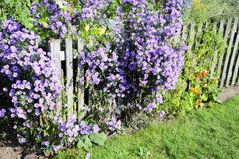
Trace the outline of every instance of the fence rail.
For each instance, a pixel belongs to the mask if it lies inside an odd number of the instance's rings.
[[[197,26],[193,24],[185,24],[182,31],[182,39],[189,39],[189,49],[193,48],[195,38],[197,38],[203,31],[203,29],[207,29],[209,25],[213,26],[213,31],[219,34],[223,34],[224,39],[228,46],[223,55],[224,56],[219,57],[216,50],[213,59],[218,64],[213,63],[211,67],[210,74],[210,78],[216,70],[218,72],[219,84],[219,88],[227,87],[239,83],[238,68],[239,70],[239,51],[238,47],[239,43],[239,21],[238,17],[226,20],[222,20],[219,22],[209,22]],[[58,39],[51,39],[49,42],[49,50],[51,53],[52,58],[57,66],[61,71],[61,77],[58,77],[63,79],[67,95],[67,104],[69,107],[69,115],[75,114],[77,115],[81,113],[81,109],[86,101],[85,98],[85,86],[78,83],[79,79],[84,79],[84,68],[77,67],[78,58],[74,56],[74,51],[72,50],[77,50],[78,54],[82,52],[84,46],[83,42],[79,38],[76,42],[71,39],[62,40]]]

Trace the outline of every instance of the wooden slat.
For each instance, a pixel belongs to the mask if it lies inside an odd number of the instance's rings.
[[[60,72],[61,70],[61,60],[60,56],[62,55],[60,55],[61,51],[61,46],[60,48],[61,44],[61,40],[59,39],[50,39],[49,44],[49,50],[51,54],[51,57],[54,62],[56,65],[56,66],[59,70]]]
[[[239,38],[239,31],[237,35],[237,36],[233,49],[230,62],[229,70],[227,74],[228,74],[226,83],[226,87],[229,86],[232,75],[233,67],[235,62],[235,58],[238,46]],[[235,24],[233,25],[236,25],[234,29],[235,29],[235,33],[236,32],[238,23],[238,18],[239,17],[235,18]],[[236,84],[234,83],[232,82],[232,84]]]
[[[189,41],[188,50],[190,51],[191,50],[194,43],[195,31],[195,24],[193,23],[191,23],[189,37]]]
[[[215,51],[212,63],[212,65],[210,73],[210,79],[212,79],[215,71],[216,65],[218,58],[218,53],[219,52]],[[220,27],[219,25],[218,33],[222,32],[224,23],[220,22]],[[217,32],[217,23],[214,23],[213,28],[213,30],[216,34]]]
[[[78,87],[77,92],[78,90],[77,94],[78,102],[77,111],[77,115],[79,121],[83,116],[84,114],[84,112],[81,112],[81,108],[85,107],[84,106],[84,89],[85,91],[84,82],[84,68],[78,67],[77,73],[77,77],[76,79]],[[83,41],[80,39],[78,39],[77,43],[77,47],[79,55],[83,53],[82,50],[83,52],[84,45]],[[78,58],[78,62],[80,62],[79,60]],[[81,83],[80,81],[81,79]]]
[[[209,22],[207,20],[205,24],[205,29],[207,29],[209,25]]]
[[[60,56],[61,61],[65,61],[66,60],[65,55],[65,51],[61,51]]]
[[[232,19],[229,19],[227,23],[227,24],[224,36],[224,39],[227,43],[228,36],[231,29],[231,27]],[[218,78],[220,78],[222,66],[222,62],[223,62],[224,55],[222,55],[219,60],[218,67]]]
[[[238,19],[237,18],[234,22],[233,27],[231,33],[231,35],[228,48],[227,49],[226,58],[224,62],[224,66],[222,74],[222,76],[220,84],[220,88],[222,88],[225,82],[225,80],[227,73],[229,59],[231,54],[231,50],[234,39],[235,33],[236,32]],[[225,86],[228,87],[228,85]]]
[[[239,65],[239,57],[238,55],[234,71],[233,75],[232,84],[232,85],[236,83],[236,79],[238,77]],[[233,54],[237,55],[235,54],[239,55],[238,54],[239,50],[238,52],[239,38],[239,29],[238,27],[238,32],[236,41],[234,47]],[[238,83],[239,83],[239,79],[237,82]]]
[[[196,35],[195,36],[196,39],[199,38],[200,34],[201,36],[203,32],[203,24],[201,22],[198,26]],[[195,47],[197,47],[198,43],[195,43]]]
[[[66,62],[66,86],[67,98],[67,102],[69,113],[68,111],[68,116],[72,116],[74,113],[74,105],[73,85],[73,50],[72,39],[66,39],[65,42],[66,48],[65,46]]]
[[[234,53],[236,57],[236,53],[238,57],[237,58],[235,68],[233,73],[232,84],[232,85],[236,84],[236,78],[238,77],[239,62],[238,50],[239,40],[239,29],[238,31],[237,38],[234,46],[233,55]],[[238,83],[239,83],[239,79],[237,82]]]
[[[186,40],[188,35],[187,33],[188,27],[188,25],[186,23],[184,26],[183,24],[182,36],[182,40]]]

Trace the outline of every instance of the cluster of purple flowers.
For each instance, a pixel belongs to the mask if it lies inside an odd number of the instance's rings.
[[[83,7],[82,8],[80,12],[79,13],[80,20],[89,19],[89,20],[98,19],[102,16],[102,11],[104,11],[107,7],[108,6],[110,5],[110,0],[87,0],[84,2],[80,1],[79,4],[79,5]]]
[[[57,69],[46,52],[36,47],[36,43],[37,36],[32,32],[24,28],[14,20],[10,18],[2,22],[0,33],[0,90],[1,98],[5,98],[4,100],[0,100],[0,117],[4,117],[6,115],[14,119],[15,125],[13,128],[17,130],[18,134],[18,139],[20,143],[25,143],[29,137],[32,137],[41,135],[42,131],[39,131],[39,120],[41,115],[44,114],[54,113],[54,111],[60,109],[60,106],[57,102],[62,89],[62,87]]]
[[[21,144],[28,142],[30,138],[35,138],[38,144],[48,149],[50,146],[55,152],[63,148],[70,143],[77,141],[77,137],[80,135],[87,135],[93,132],[97,133],[101,129],[96,125],[89,125],[83,121],[79,124],[74,116],[70,117],[66,120],[64,114],[58,113],[63,109],[64,109],[58,101],[63,87],[59,76],[59,72],[46,52],[36,47],[36,35],[22,27],[21,25],[11,18],[2,22],[0,33],[0,78],[4,80],[0,80],[0,93],[1,97],[7,97],[3,100],[0,100],[0,118],[7,116],[14,119],[14,124],[13,129],[16,129],[18,140]],[[55,132],[48,132],[52,130]]]
[[[152,8],[152,5],[148,5],[149,1],[145,0],[122,0],[116,10],[114,16],[107,19],[107,14],[100,14],[111,4],[109,0],[87,0],[83,2],[79,2],[81,9],[77,10],[64,0],[57,1],[49,0],[42,0],[41,3],[34,2],[31,8],[30,13],[35,20],[34,22],[40,31],[46,31],[49,36],[59,38],[65,38],[66,36],[77,32],[75,24],[79,24],[83,20],[87,20],[99,24],[102,19],[109,20],[115,25],[108,26],[107,40],[103,39],[101,42],[97,42],[94,50],[87,48],[80,53],[79,67],[86,67],[85,79],[94,89],[91,95],[92,99],[88,111],[93,114],[93,118],[98,120],[98,124],[106,126],[108,130],[113,131],[121,127],[121,123],[120,118],[129,112],[140,111],[144,111],[151,112],[158,104],[163,102],[163,94],[167,91],[172,89],[176,86],[179,74],[184,62],[183,55],[185,50],[185,46],[183,41],[178,40],[182,26],[182,6],[183,0],[167,0],[162,6],[162,10]],[[0,118],[7,116],[16,119],[14,127],[18,132],[18,139],[20,143],[26,143],[29,137],[36,138],[37,142],[44,147],[52,146],[53,150],[57,151],[69,143],[76,142],[78,135],[88,135],[93,132],[99,132],[100,128],[95,124],[90,125],[83,121],[78,123],[75,117],[70,117],[66,120],[63,116],[57,113],[63,108],[57,101],[61,93],[62,87],[58,72],[47,53],[41,49],[37,48],[35,43],[37,38],[34,33],[24,28],[12,19],[3,21],[0,33],[0,79],[0,95],[6,99],[4,101],[0,99]],[[48,126],[52,126],[53,133],[44,134],[49,130]],[[40,122],[47,123],[42,125]]]
[[[38,27],[37,31],[40,32],[44,32],[44,35],[48,34],[47,36],[58,38],[65,38],[68,36],[76,35],[77,33],[77,27],[75,26],[79,26],[82,21],[86,20],[93,23],[94,19],[98,19],[102,17],[101,15],[104,10],[109,6],[110,2],[109,0],[93,0],[79,1],[77,8],[81,8],[80,10],[76,10],[76,7],[72,6],[71,4],[64,0],[54,1],[56,0],[42,0],[41,3],[35,2],[34,1],[30,9],[30,15],[34,18],[34,22],[33,22],[36,27]]]
[[[103,92],[104,94],[103,102],[107,104],[107,108],[100,112],[109,117],[103,120],[109,126],[119,127],[120,123],[118,120],[120,115],[130,109],[137,111],[142,110],[150,112],[159,104],[163,102],[163,94],[167,91],[172,89],[176,86],[179,74],[184,62],[183,55],[186,48],[183,41],[180,41],[176,44],[174,43],[179,35],[182,27],[182,10],[183,0],[166,1],[163,5],[161,10],[153,9],[147,4],[151,2],[144,0],[123,0],[121,4],[116,10],[117,16],[113,18],[116,26],[108,33],[113,40],[102,45],[90,52],[86,50],[80,54],[80,59],[79,63],[80,67],[87,66],[85,77],[89,80],[90,85],[93,85],[95,90],[99,90],[99,94],[96,97]],[[107,121],[112,118],[112,121]]]
[[[55,37],[56,38],[64,38],[68,35],[75,34],[77,34],[76,29],[77,31],[76,27],[73,22],[77,15],[76,11],[67,1],[63,0],[58,1],[54,0],[42,0],[41,3],[33,2],[33,3],[30,9],[30,14],[34,19],[34,25],[38,27],[38,31],[42,31],[49,34],[48,36],[51,36],[51,38]]]

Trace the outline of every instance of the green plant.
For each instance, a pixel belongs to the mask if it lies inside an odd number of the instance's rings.
[[[198,23],[199,22],[203,22],[205,21],[226,19],[234,16],[238,16],[239,14],[239,1],[237,0],[188,0],[187,3],[184,8],[184,22],[189,23],[194,22]]]
[[[211,70],[212,64],[217,64],[217,61],[213,61],[214,53],[216,52],[218,53],[218,57],[222,56],[222,52],[226,49],[226,43],[223,39],[222,33],[217,33],[213,30],[212,26],[210,26],[206,29],[194,39],[194,44],[192,48],[185,54],[185,62],[183,71],[180,78],[176,89],[166,94],[165,103],[164,107],[162,108],[168,112],[187,112],[195,108],[206,106],[213,106],[213,102],[218,101],[217,96],[220,90],[218,87],[218,73],[215,71],[209,76]],[[189,39],[187,43],[190,43]],[[196,28],[198,27],[196,24]]]
[[[0,3],[0,21],[6,19],[11,16],[12,17],[27,28],[30,29],[33,27],[32,22],[32,18],[30,18],[29,13],[29,9],[33,1],[37,1],[35,0],[26,0],[22,1],[18,0],[1,0]]]
[[[105,133],[101,132],[103,133],[93,133],[89,135],[81,136],[79,137],[77,145],[77,148],[81,149],[82,148],[86,151],[90,151],[91,147],[92,149],[93,144],[94,144],[98,145],[103,146],[106,140],[107,140],[107,135],[106,137]]]

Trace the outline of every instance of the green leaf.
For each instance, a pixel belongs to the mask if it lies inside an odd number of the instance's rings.
[[[38,22],[39,23],[43,25],[44,27],[48,26],[48,24],[45,20],[41,19],[39,19]]]
[[[92,133],[90,136],[91,141],[95,143],[96,144],[103,146],[106,140],[107,140],[107,135],[106,137],[105,133]]]
[[[77,148],[79,148],[79,149],[83,147],[84,147],[84,142],[80,139],[77,144]]]
[[[203,101],[207,101],[208,99],[208,94],[203,94],[201,97],[201,98]]]
[[[92,146],[91,140],[87,137],[87,139],[86,137],[84,143],[83,147],[86,151],[90,151],[90,149]]]

